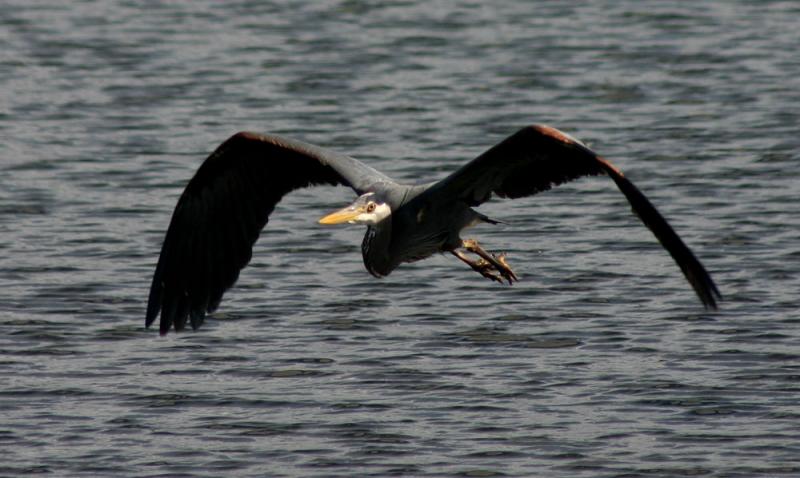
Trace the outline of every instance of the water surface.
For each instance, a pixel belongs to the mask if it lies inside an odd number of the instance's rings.
[[[793,2],[705,2],[690,6],[671,2],[599,1],[584,5],[528,1],[480,2],[171,2],[143,7],[133,2],[12,2],[0,10],[0,413],[0,474],[70,476],[725,476],[800,476],[800,332],[800,230],[798,161],[800,112],[799,7]],[[279,205],[238,284],[200,331],[162,337],[142,327],[146,296],[163,235],[179,193],[205,156],[228,135],[241,130],[281,133],[350,154],[403,181],[437,179],[523,126],[534,122],[551,124],[575,135],[612,160],[653,200],[712,272],[725,298],[719,313],[705,313],[667,254],[631,214],[624,199],[607,178],[590,178],[526,200],[490,203],[480,210],[509,224],[470,231],[490,250],[506,251],[522,280],[511,288],[489,283],[448,255],[401,267],[386,279],[374,280],[360,264],[361,229],[319,227],[315,219],[353,199],[346,189],[322,188],[293,195]]]

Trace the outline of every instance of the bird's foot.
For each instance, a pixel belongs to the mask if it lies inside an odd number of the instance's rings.
[[[472,268],[472,269],[488,279],[502,283],[502,278],[497,274],[493,272],[497,271],[491,263],[481,258],[473,261],[461,252],[462,251],[454,250],[450,252],[457,257]]]
[[[505,259],[507,254],[501,253],[497,255],[492,254],[497,260],[501,267],[495,266],[500,274],[507,280],[510,286],[514,282],[519,280],[512,268],[508,264]]]
[[[502,283],[504,278],[509,285],[518,280],[517,276],[505,260],[506,255],[503,253],[496,255],[487,252],[478,245],[477,241],[470,239],[462,241],[462,246],[467,250],[476,254],[481,258],[476,261],[472,261],[458,251],[452,251],[452,253],[482,275],[488,278]]]
[[[502,283],[503,281],[501,277],[495,273],[494,274],[495,269],[493,265],[481,258],[474,262],[475,263],[470,264],[473,269],[484,277],[497,282]]]

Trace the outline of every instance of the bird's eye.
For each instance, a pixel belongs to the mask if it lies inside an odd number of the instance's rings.
[[[369,202],[371,203],[368,203],[366,210],[368,213],[372,213],[375,209],[376,208],[376,204],[373,202]]]

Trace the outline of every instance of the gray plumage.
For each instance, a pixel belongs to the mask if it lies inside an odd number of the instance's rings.
[[[183,329],[188,319],[194,329],[201,325],[207,312],[215,311],[225,291],[232,286],[251,257],[252,248],[274,208],[285,194],[303,187],[324,184],[350,186],[360,197],[358,201],[389,206],[390,216],[369,225],[361,248],[367,271],[378,277],[387,275],[402,263],[420,260],[438,252],[452,252],[475,269],[484,268],[500,270],[509,282],[517,279],[501,257],[485,256],[494,266],[483,261],[469,262],[455,251],[466,246],[459,234],[464,228],[478,222],[494,222],[473,209],[494,196],[513,198],[529,196],[583,176],[608,174],[630,202],[634,211],[673,257],[706,308],[716,308],[716,301],[721,297],[708,272],[645,196],[613,165],[570,136],[547,126],[533,125],[519,131],[442,180],[422,185],[403,185],[355,159],[310,144],[273,135],[238,133],[223,143],[202,164],[179,199],[167,231],[151,285],[146,316],[147,327],[160,315],[160,333]],[[485,277],[497,278],[480,271]]]

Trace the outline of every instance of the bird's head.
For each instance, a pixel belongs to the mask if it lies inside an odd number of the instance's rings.
[[[330,214],[320,219],[318,223],[327,225],[344,223],[355,224],[360,224],[374,226],[391,214],[391,209],[389,205],[373,192],[369,192],[362,195],[354,201],[351,205]]]

